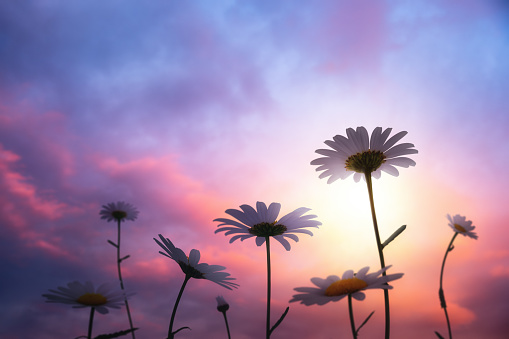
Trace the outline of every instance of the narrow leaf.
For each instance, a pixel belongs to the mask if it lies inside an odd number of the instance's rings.
[[[120,259],[119,262],[120,262],[130,257],[130,255],[126,255],[126,256]]]
[[[446,339],[436,331],[434,333],[438,336],[438,338],[442,339]]]
[[[107,242],[111,244],[113,246],[117,248],[118,248],[118,245],[111,241],[112,240],[107,240]]]
[[[448,251],[452,251],[454,249],[454,245],[450,245],[452,246],[448,249]]]
[[[398,236],[406,229],[406,225],[403,225],[394,232],[382,245],[382,248],[386,247],[390,242],[391,242]]]
[[[192,330],[190,328],[186,326],[187,327],[182,327],[177,330],[171,333],[173,334],[173,335],[184,329],[187,329]]]
[[[363,326],[367,323],[370,318],[371,318],[375,311],[372,311],[369,316],[365,319],[363,323],[357,328],[356,333],[357,335],[358,333]]]
[[[95,339],[106,339],[115,338],[126,335],[138,329],[139,328],[132,328],[134,329],[130,329],[113,333],[100,335],[94,338]]]
[[[270,329],[269,334],[270,335],[280,324],[286,316],[289,310],[289,308],[288,306],[282,315],[272,328]]]

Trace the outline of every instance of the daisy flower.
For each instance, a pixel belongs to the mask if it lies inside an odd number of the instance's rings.
[[[477,233],[473,232],[474,228],[476,227],[472,225],[472,221],[467,221],[465,216],[456,215],[452,217],[448,214],[447,217],[449,221],[449,225],[455,232],[474,239],[478,239]]]
[[[104,208],[100,211],[101,219],[105,219],[109,222],[113,220],[118,221],[122,221],[129,220],[134,221],[137,217],[139,212],[137,210],[134,206],[128,203],[122,202],[124,201],[120,201],[116,203],[109,203],[101,207]]]
[[[380,270],[369,274],[368,275],[369,267],[365,267],[359,270],[356,274],[351,270],[345,271],[341,279],[335,275],[331,275],[324,279],[315,277],[310,280],[317,287],[302,287],[294,288],[299,294],[294,295],[290,302],[299,302],[307,306],[315,304],[322,305],[332,301],[339,301],[350,294],[355,300],[365,300],[365,295],[363,291],[370,289],[390,289],[394,288],[386,283],[400,278],[404,275],[401,273],[381,276],[391,265]]]
[[[226,267],[217,265],[211,265],[204,263],[199,263],[200,257],[200,252],[195,249],[191,250],[188,257],[180,248],[176,248],[168,238],[164,238],[160,233],[159,235],[160,241],[154,238],[157,244],[163,248],[166,253],[159,251],[159,253],[173,260],[178,263],[184,274],[188,277],[198,279],[206,279],[211,281],[230,290],[239,286],[238,284],[231,282],[231,280],[235,280],[235,278],[231,278],[229,273],[223,272],[219,272],[227,268]]]
[[[413,144],[407,143],[395,144],[400,140],[408,133],[405,131],[399,132],[388,139],[392,129],[388,128],[383,131],[381,127],[374,128],[370,138],[365,127],[359,127],[355,130],[349,127],[346,131],[347,137],[338,134],[331,140],[325,141],[325,144],[333,149],[319,149],[315,152],[324,156],[311,162],[312,165],[319,165],[315,171],[324,171],[318,176],[321,178],[329,177],[327,183],[331,183],[339,179],[345,179],[354,173],[354,179],[356,183],[366,174],[370,174],[376,179],[380,178],[382,171],[397,177],[399,173],[395,166],[398,166],[407,168],[416,164],[412,159],[402,156],[405,155],[418,153]]]
[[[124,294],[123,292],[114,290],[109,284],[103,284],[95,288],[91,282],[87,282],[83,284],[77,281],[67,283],[67,287],[58,287],[57,290],[49,290],[53,294],[43,294],[43,296],[47,298],[46,302],[51,303],[60,303],[72,305],[73,308],[81,308],[92,307],[100,313],[105,315],[109,312],[108,308],[120,309],[123,304],[125,299],[135,294],[131,293]]]
[[[285,215],[277,220],[281,207],[280,203],[271,203],[268,208],[264,202],[257,202],[256,209],[248,205],[240,205],[241,210],[231,209],[224,211],[236,219],[219,218],[214,220],[221,223],[215,233],[224,231],[226,235],[236,234],[230,240],[230,244],[239,238],[241,241],[255,236],[256,245],[260,246],[265,243],[266,237],[272,237],[281,243],[288,252],[291,248],[290,244],[286,238],[292,239],[297,242],[299,238],[294,234],[299,233],[313,235],[311,231],[303,229],[307,227],[317,227],[322,223],[313,219],[317,217],[316,215],[303,215],[311,209],[305,208],[299,208]]]

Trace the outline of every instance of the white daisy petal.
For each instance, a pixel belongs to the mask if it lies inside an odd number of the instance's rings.
[[[364,267],[355,274],[352,270],[345,271],[341,279],[337,276],[330,276],[325,279],[315,277],[311,278],[311,282],[319,288],[309,287],[298,287],[293,289],[298,293],[293,296],[290,302],[299,302],[307,306],[312,305],[322,305],[330,302],[334,302],[342,299],[350,294],[355,299],[361,301],[365,299],[365,290],[378,288],[381,289],[387,289],[393,287],[385,283],[401,278],[404,274],[395,274],[384,276],[380,276],[391,266],[387,266],[382,270],[369,274],[367,274],[369,267]]]
[[[265,238],[270,236],[275,238],[279,242],[289,251],[291,248],[290,243],[283,237],[287,237],[297,242],[300,239],[293,233],[301,233],[311,235],[314,233],[303,229],[311,227],[317,228],[322,223],[314,219],[316,215],[304,214],[310,210],[309,208],[301,207],[283,216],[277,221],[278,216],[282,205],[278,203],[271,203],[267,209],[266,204],[262,202],[257,202],[257,210],[247,205],[241,205],[242,211],[227,209],[227,213],[237,218],[238,221],[222,218],[213,219],[221,223],[215,233],[224,231],[225,235],[236,234],[230,241],[230,243],[238,239],[244,240],[255,235],[255,243],[259,246],[265,243]],[[253,222],[258,219],[258,223]],[[249,213],[249,217],[245,216]]]
[[[452,228],[454,232],[458,233],[464,236],[467,236],[473,239],[478,239],[477,233],[472,231],[476,228],[472,225],[472,221],[467,221],[465,216],[457,215],[451,217],[448,213],[447,217],[449,221],[449,222],[448,226]]]
[[[104,208],[100,211],[101,219],[105,219],[109,222],[114,220],[120,222],[127,220],[135,221],[139,213],[136,208],[132,205],[128,203],[122,202],[124,201],[120,201],[116,203],[109,203],[101,207]]]
[[[400,132],[389,138],[392,129],[388,128],[383,131],[381,127],[376,127],[371,134],[371,140],[365,128],[361,126],[356,129],[348,128],[346,131],[347,137],[337,135],[331,140],[324,142],[332,149],[320,149],[315,152],[323,156],[312,161],[311,164],[320,166],[315,170],[320,172],[319,179],[328,178],[327,183],[329,184],[339,179],[344,180],[354,173],[354,181],[358,182],[364,177],[364,173],[371,173],[372,177],[376,179],[380,178],[382,171],[395,176],[399,175],[398,170],[394,166],[404,167],[415,166],[415,161],[406,157],[400,157],[405,155],[418,153],[413,144],[409,143],[395,144],[400,140],[408,133],[406,131]]]
[[[231,274],[224,272],[219,272],[227,268],[223,266],[217,265],[210,265],[206,263],[199,263],[200,257],[201,256],[199,251],[195,249],[191,249],[189,256],[186,256],[184,252],[179,248],[176,248],[168,238],[164,238],[160,233],[159,238],[163,241],[161,242],[154,238],[157,244],[165,250],[170,255],[166,255],[179,264],[180,267],[186,277],[200,279],[207,279],[224,287],[230,289],[239,285],[230,281],[236,279],[229,277]],[[251,237],[252,235],[241,234],[231,238],[230,243],[240,238],[242,241],[246,237]],[[166,253],[159,252],[164,255]]]
[[[109,312],[109,308],[119,309],[124,304],[124,300],[128,299],[135,294],[131,292],[125,292],[114,287],[110,284],[102,284],[96,289],[92,283],[87,281],[83,284],[77,281],[67,283],[67,288],[63,287],[58,287],[59,291],[49,290],[52,294],[42,294],[46,298],[48,303],[59,303],[71,305],[74,308],[94,307],[96,311],[102,314],[106,314]]]

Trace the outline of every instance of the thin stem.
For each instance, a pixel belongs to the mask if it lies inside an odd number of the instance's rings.
[[[173,339],[174,337],[173,330],[172,332],[174,320],[178,306],[184,290],[187,283],[191,278],[191,276],[186,275],[185,279],[182,285],[173,309],[170,322],[168,333],[168,339]]]
[[[118,218],[117,223],[118,227],[117,228],[117,261],[118,274],[120,282],[121,289],[124,291],[124,286],[122,277],[121,272],[121,267],[120,265],[122,260],[120,258],[120,252],[121,230],[121,220],[119,219]],[[134,339],[135,339],[135,333],[129,306],[127,299],[127,297],[126,296],[124,300],[125,304],[131,331],[132,337]]]
[[[270,254],[270,238],[271,237],[267,236],[265,238],[266,242],[267,264],[267,308],[266,329],[266,338],[269,339],[270,337],[270,313],[271,291],[271,275]]]
[[[94,315],[95,307],[91,307],[91,310],[89,320],[88,333],[87,337],[88,339],[92,339],[92,331]]]
[[[350,321],[352,333],[354,339],[357,339],[357,331],[355,326],[353,310],[352,303],[352,298],[351,294],[348,294],[348,302]]]
[[[230,331],[227,318],[226,313],[226,311],[221,312],[223,313],[224,318],[227,331],[228,337],[228,339],[231,339],[230,332]]]
[[[447,323],[449,336],[449,339],[452,339],[452,334],[449,317],[448,314],[447,309],[444,292],[443,291],[443,275],[446,259],[448,255],[449,252],[453,249],[452,245],[455,239],[458,234],[459,233],[455,232],[447,248],[442,264],[440,276],[440,280],[439,297],[440,298],[441,306],[444,310],[445,315]]]
[[[385,268],[385,264],[383,252],[383,247],[380,238],[375,211],[373,194],[371,173],[365,172],[365,177],[367,185],[369,197],[373,223],[376,239],[378,252],[380,260],[381,269]],[[388,289],[384,289],[385,316],[385,339],[390,339],[390,317],[389,294]],[[386,276],[385,270],[381,275]]]

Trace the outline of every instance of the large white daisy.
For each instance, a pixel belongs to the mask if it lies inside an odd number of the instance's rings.
[[[255,241],[258,246],[264,244],[266,237],[272,237],[278,241],[289,251],[291,248],[290,243],[284,238],[289,238],[297,242],[298,238],[294,233],[301,233],[313,235],[311,231],[303,229],[307,227],[317,227],[322,223],[313,219],[317,217],[316,215],[303,215],[311,209],[305,208],[299,208],[285,215],[277,220],[281,207],[280,203],[271,203],[268,208],[264,202],[257,202],[256,209],[248,205],[240,205],[241,210],[231,209],[224,211],[236,219],[219,218],[214,220],[221,223],[215,233],[224,231],[226,235],[236,234],[230,240],[231,243],[238,239],[242,241],[252,237],[256,237]]]
[[[447,217],[449,221],[449,225],[455,232],[474,239],[478,239],[477,233],[473,232],[474,228],[476,227],[472,225],[472,221],[468,220],[467,222],[466,217],[460,215],[456,215],[452,217],[448,214]]]
[[[206,263],[199,263],[200,257],[200,251],[192,248],[188,257],[180,248],[176,248],[168,238],[164,238],[160,233],[159,235],[160,241],[154,238],[155,241],[164,249],[166,253],[159,251],[159,253],[173,260],[178,263],[184,273],[188,277],[199,279],[206,279],[215,283],[228,289],[236,288],[240,285],[232,282],[235,278],[230,277],[230,274],[226,272],[219,272],[227,268],[219,265],[210,265]]]
[[[113,220],[118,221],[122,221],[129,220],[134,221],[137,217],[139,213],[136,208],[132,205],[122,201],[115,203],[109,203],[101,207],[104,208],[100,211],[101,219],[105,219],[109,222]]]
[[[347,137],[338,134],[331,140],[324,141],[331,149],[316,149],[316,153],[326,156],[311,161],[311,165],[319,165],[315,171],[324,171],[318,176],[321,178],[329,177],[327,183],[331,183],[339,179],[345,179],[354,173],[354,179],[357,183],[365,174],[370,174],[375,178],[380,178],[382,171],[397,177],[399,173],[395,166],[398,166],[407,168],[416,164],[412,159],[401,156],[405,155],[418,153],[413,144],[407,143],[395,144],[400,140],[408,133],[405,131],[399,132],[388,139],[392,129],[388,128],[383,131],[381,127],[374,128],[370,138],[367,131],[364,127],[359,127],[355,130],[349,127],[346,131]]]
[[[95,289],[93,284],[90,281],[83,284],[77,281],[67,283],[67,287],[58,287],[57,290],[48,290],[54,294],[43,294],[43,296],[47,298],[46,302],[51,303],[60,303],[72,305],[73,308],[79,308],[94,307],[100,314],[106,314],[109,312],[108,308],[113,308],[118,309],[124,304],[124,300],[135,294],[133,293],[125,293],[114,288],[109,284],[102,284]]]
[[[299,302],[307,306],[315,304],[322,305],[332,301],[339,301],[350,294],[355,300],[364,300],[366,295],[362,292],[368,289],[390,289],[394,288],[386,283],[400,278],[404,275],[401,273],[382,276],[380,275],[392,266],[388,266],[383,269],[369,274],[368,275],[369,267],[365,267],[359,270],[356,274],[351,270],[345,271],[341,279],[335,275],[331,275],[324,279],[315,277],[311,278],[311,282],[318,287],[302,287],[294,288],[299,294],[294,295],[290,302]]]

